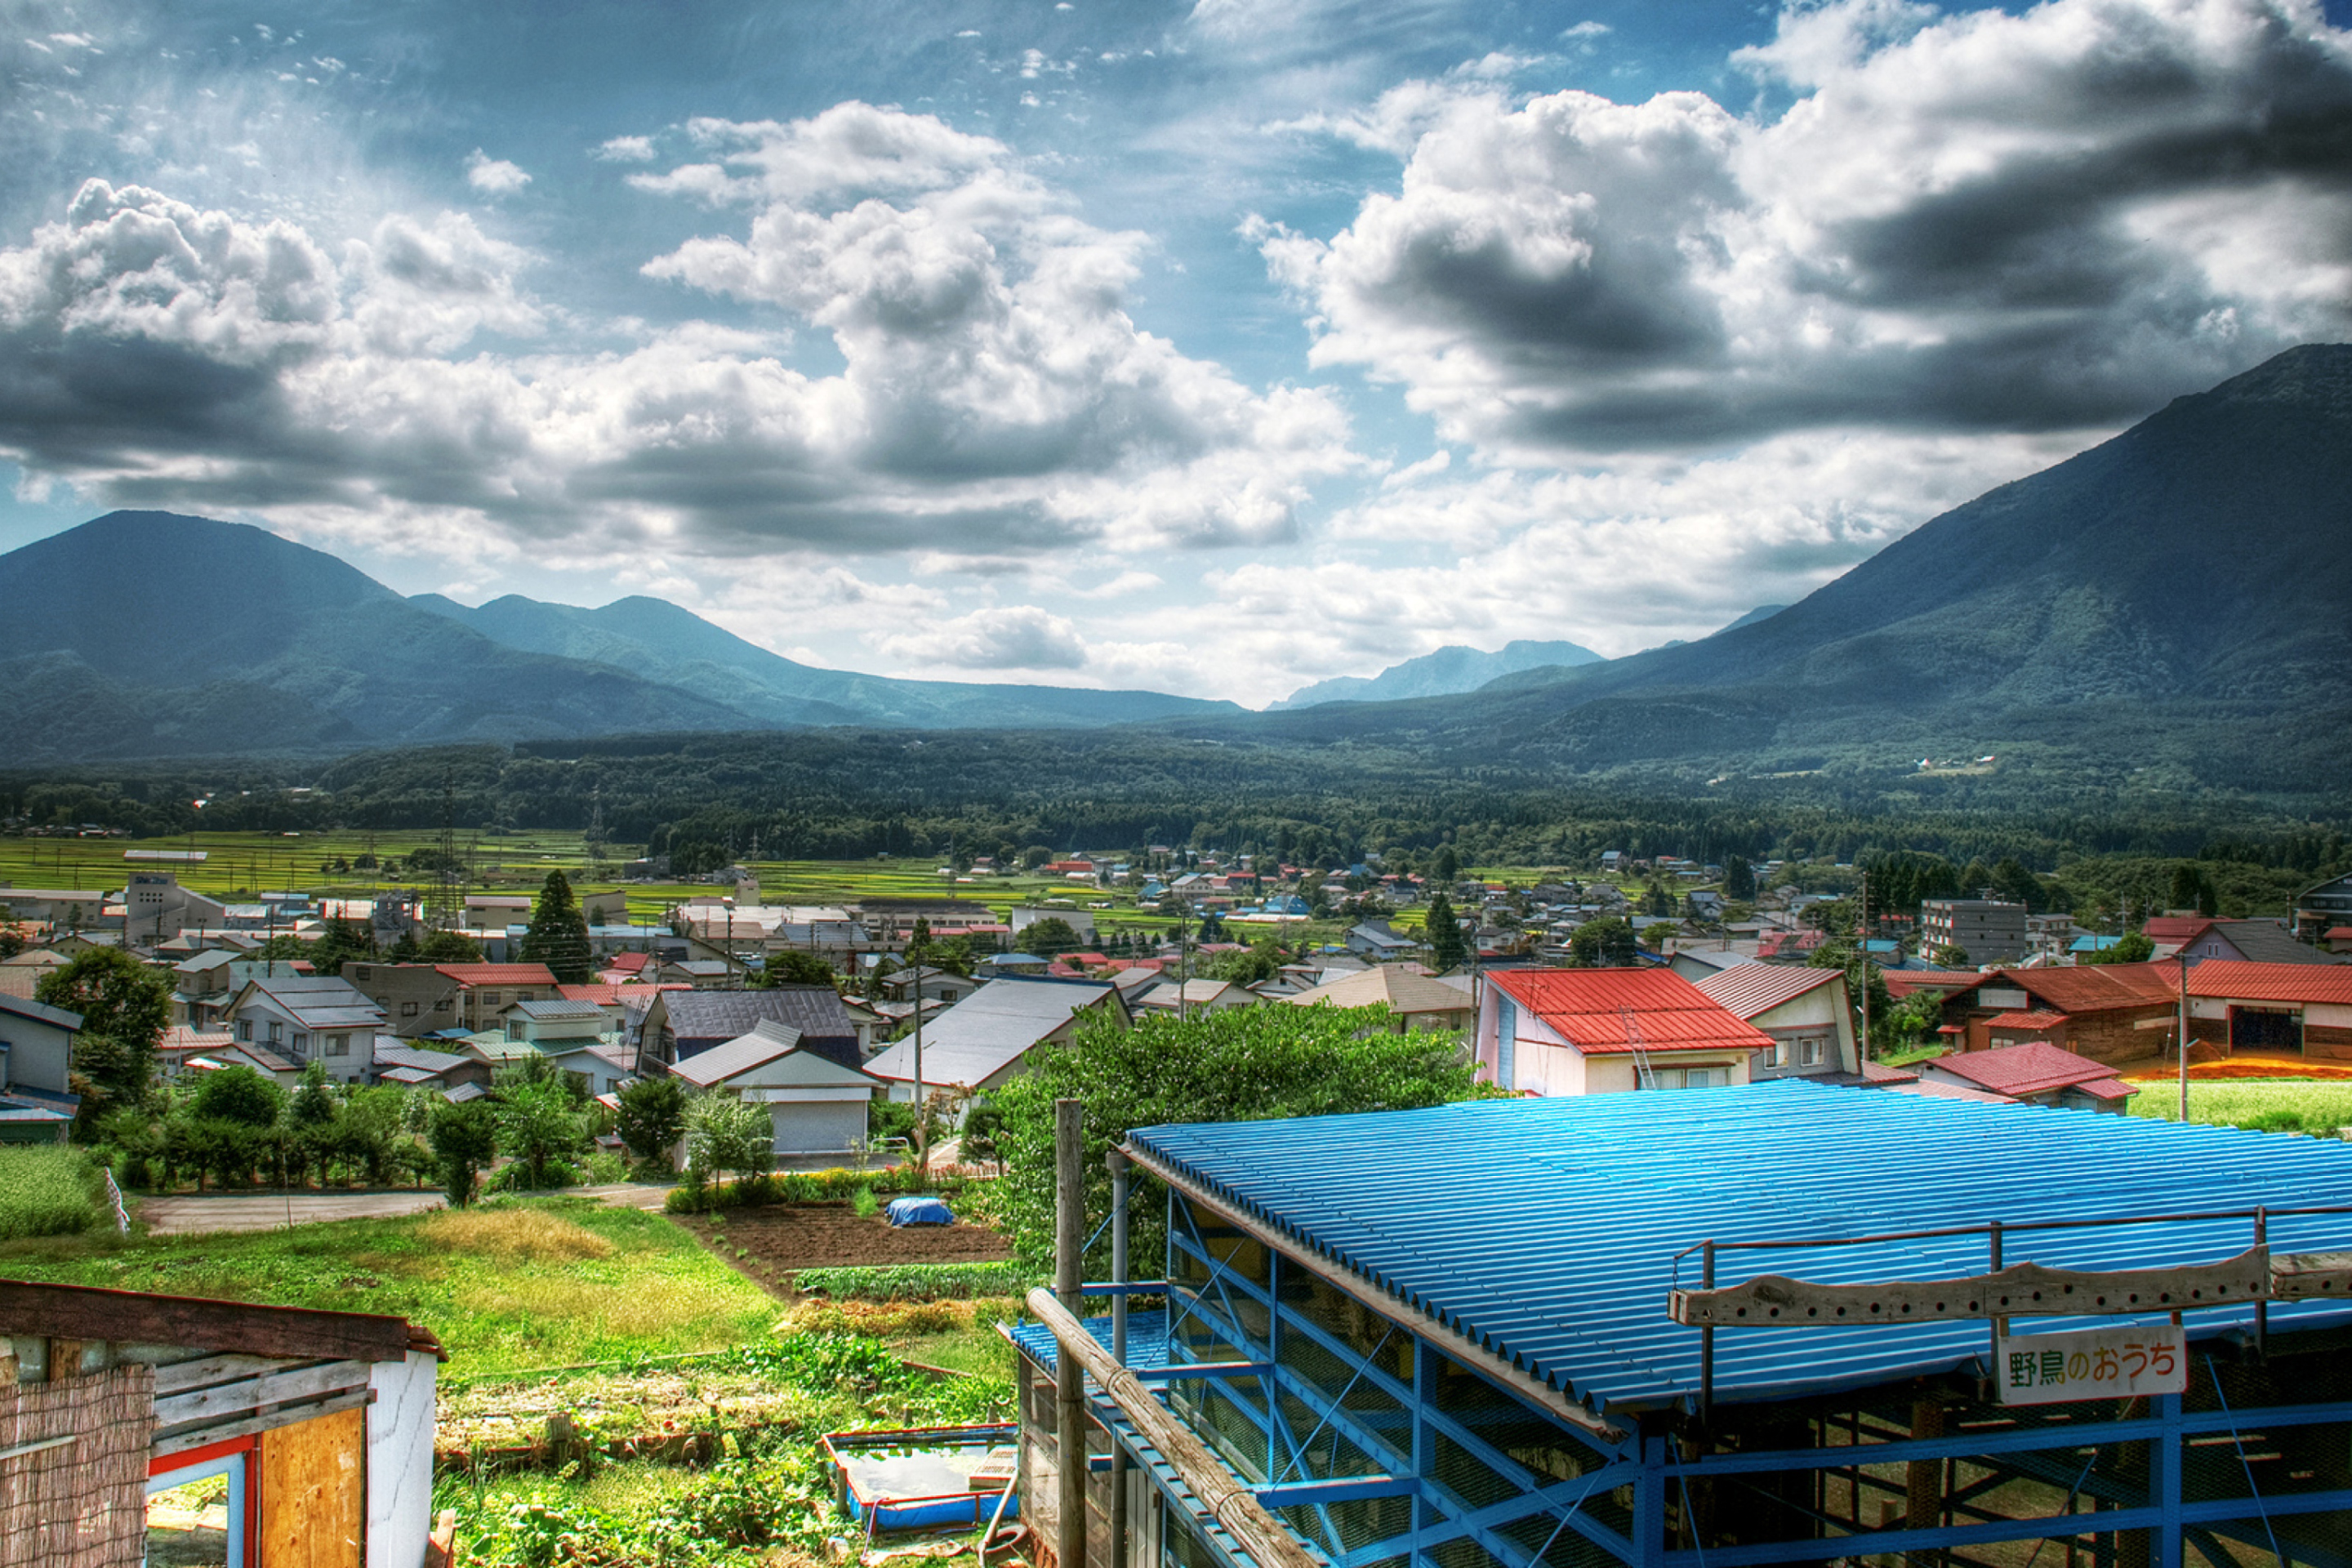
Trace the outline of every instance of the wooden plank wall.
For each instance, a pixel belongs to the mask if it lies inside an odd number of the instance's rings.
[[[0,1563],[40,1563],[46,1568],[136,1568],[145,1554],[145,1488],[152,1428],[152,1370],[145,1365],[125,1365],[52,1384],[0,1385],[0,1453],[68,1436],[72,1441],[0,1458]]]
[[[362,1568],[365,1520],[365,1410],[352,1407],[263,1433],[259,1438],[260,1500],[259,1563],[262,1568]]]

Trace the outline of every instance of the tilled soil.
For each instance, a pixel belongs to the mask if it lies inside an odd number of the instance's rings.
[[[882,1267],[910,1263],[994,1261],[1011,1257],[1008,1241],[992,1229],[961,1221],[951,1226],[890,1226],[880,1215],[860,1217],[846,1202],[774,1205],[728,1211],[714,1224],[712,1215],[681,1215],[677,1218],[734,1268],[775,1294],[791,1299],[793,1274],[804,1268],[859,1266]]]

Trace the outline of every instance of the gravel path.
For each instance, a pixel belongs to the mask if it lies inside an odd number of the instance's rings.
[[[443,1207],[446,1201],[438,1192],[395,1193],[192,1195],[150,1197],[140,1205],[140,1215],[152,1235],[177,1235],[272,1229],[299,1224],[354,1218],[399,1216]]]

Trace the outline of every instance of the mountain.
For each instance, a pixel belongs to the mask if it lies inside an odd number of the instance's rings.
[[[9,736],[7,761],[21,764],[82,759],[323,752],[456,740],[499,741],[841,724],[1034,727],[1241,711],[1235,705],[1152,694],[889,679],[807,668],[766,653],[663,601],[637,597],[592,611],[509,598],[472,612],[436,595],[412,602],[335,557],[247,525],[161,512],[119,510],[0,557],[0,732]]]
[[[2180,767],[2189,780],[2252,788],[2339,788],[2344,730],[2352,708],[2352,345],[2311,345],[2290,351],[2205,393],[2183,397],[2109,441],[1937,517],[1789,609],[1689,644],[1577,668],[1547,668],[1503,677],[1470,696],[1255,716],[1248,731],[1264,743],[1383,742],[1435,751],[1463,760],[1583,768],[1676,757],[1705,765],[1811,767],[1823,756],[2018,746],[2114,770]]]
[[[409,602],[462,624],[509,647],[614,666],[655,681],[698,692],[765,724],[877,723],[914,727],[1066,727],[1241,711],[1235,704],[1155,693],[1026,685],[910,680],[816,668],[774,655],[661,599],[633,595],[593,610],[509,595],[471,609],[438,595],[425,595]]]
[[[1789,607],[1782,605],[1769,605],[1756,607],[1746,614],[1710,635],[1718,636],[1769,619]]]
[[[1449,695],[1472,691],[1497,678],[1536,668],[1580,666],[1600,661],[1602,657],[1579,645],[1563,641],[1513,641],[1491,654],[1456,644],[1390,667],[1372,678],[1339,677],[1309,685],[1268,706],[1266,711],[1296,710],[1330,702],[1360,702]]]

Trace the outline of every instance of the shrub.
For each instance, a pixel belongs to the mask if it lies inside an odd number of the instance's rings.
[[[794,1288],[804,1293],[820,1293],[838,1300],[965,1300],[987,1297],[1019,1297],[1039,1280],[1033,1271],[1011,1261],[972,1263],[912,1264],[886,1267],[850,1267],[801,1269],[794,1277]]]
[[[770,1204],[854,1200],[859,1192],[871,1191],[878,1194],[917,1191],[945,1195],[962,1191],[968,1184],[964,1178],[936,1174],[919,1184],[913,1181],[911,1171],[900,1167],[872,1173],[836,1168],[813,1173],[778,1173],[735,1183],[698,1183],[698,1167],[689,1167],[679,1185],[670,1191],[665,1201],[665,1211],[675,1214],[717,1211]]]
[[[859,1217],[872,1217],[879,1212],[881,1204],[871,1186],[861,1186],[852,1194],[851,1203],[853,1213]]]
[[[630,1180],[632,1167],[629,1162],[621,1156],[600,1149],[587,1157],[583,1168],[586,1182],[598,1184],[617,1184]]]
[[[562,1160],[550,1158],[536,1169],[520,1161],[509,1163],[482,1179],[479,1189],[482,1194],[514,1194],[557,1190],[580,1184],[583,1177],[582,1170]]]
[[[103,1211],[93,1191],[96,1170],[83,1151],[58,1146],[0,1148],[0,1239],[75,1234],[98,1225]]]

